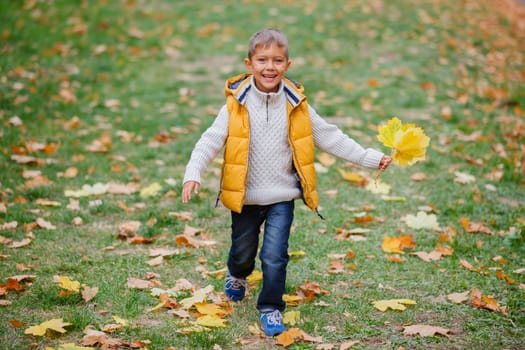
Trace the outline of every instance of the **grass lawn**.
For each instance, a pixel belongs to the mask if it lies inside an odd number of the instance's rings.
[[[0,349],[72,349],[76,346],[163,349],[268,349],[282,346],[283,339],[261,337],[255,307],[259,285],[255,275],[245,300],[231,305],[223,296],[225,264],[229,247],[229,211],[215,206],[221,161],[213,162],[203,177],[202,192],[188,206],[180,201],[181,180],[193,146],[224,104],[223,80],[245,71],[243,63],[250,35],[264,27],[280,28],[289,37],[292,66],[287,74],[304,85],[311,106],[363,145],[389,152],[377,139],[378,127],[394,116],[423,128],[431,140],[426,160],[407,167],[391,166],[374,186],[375,173],[317,153],[322,220],[297,201],[287,282],[289,328],[298,328],[313,339],[300,335],[290,342],[291,349],[394,349],[525,349],[525,53],[524,6],[509,0],[444,0],[260,1],[28,0],[0,2]],[[413,302],[403,310],[377,310],[372,302],[404,298]],[[406,334],[416,325],[439,327],[428,336]],[[220,307],[219,317],[213,318],[200,301]],[[57,318],[41,327],[41,336],[32,327]]]

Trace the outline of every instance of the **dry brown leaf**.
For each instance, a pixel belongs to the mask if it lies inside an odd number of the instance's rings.
[[[153,259],[146,261],[146,265],[147,264],[151,266],[158,266],[162,264],[164,259],[162,255],[159,256]]]
[[[448,295],[447,294],[447,299],[454,303],[459,304],[460,304],[468,300],[469,299],[470,291],[466,291],[462,293],[452,293]]]
[[[422,251],[418,252],[413,252],[409,254],[411,255],[418,256],[418,257],[426,262],[436,261],[441,259],[442,255],[442,253],[438,251],[434,250],[435,251],[427,252]]]
[[[501,280],[505,281],[507,284],[512,285],[516,283],[516,281],[506,274],[501,270],[497,270],[496,273],[496,277]]]
[[[156,285],[152,282],[147,280],[145,280],[134,278],[128,278],[127,285],[128,288],[137,289],[149,289],[154,287]]]
[[[97,294],[99,289],[97,288],[99,287],[94,287],[84,286],[81,293],[82,295],[83,300],[86,302],[88,302],[94,298]]]
[[[56,226],[55,226],[49,222],[42,218],[37,218],[36,221],[36,223],[40,228],[50,230],[55,230],[56,228]]]
[[[338,261],[331,261],[329,264],[328,273],[331,274],[337,274],[344,273],[344,265],[342,262]]]
[[[416,335],[420,335],[426,337],[438,335],[442,335],[448,337],[451,331],[446,328],[435,326],[425,325],[417,324],[419,325],[405,326],[402,334],[411,336]]]
[[[180,246],[187,246],[197,248],[204,247],[208,247],[216,244],[216,241],[208,240],[200,240],[184,234],[185,235],[180,235],[176,236],[175,240],[177,245]]]
[[[32,240],[28,238],[25,238],[20,241],[16,241],[11,243],[8,247],[14,249],[24,247],[28,245],[32,242]]]
[[[118,238],[122,239],[126,239],[128,237],[133,236],[137,233],[140,228],[142,224],[140,221],[130,220],[131,221],[126,221],[118,225]]]
[[[507,315],[507,307],[502,307],[496,299],[484,295],[475,287],[470,293],[472,305],[475,308],[479,308],[486,309],[491,311],[500,312],[505,315]]]
[[[18,224],[18,222],[16,221],[10,221],[12,222],[7,222],[0,225],[0,231],[5,231],[14,230],[17,228]]]

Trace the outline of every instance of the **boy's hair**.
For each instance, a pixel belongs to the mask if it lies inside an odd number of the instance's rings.
[[[267,47],[273,44],[285,49],[285,54],[288,59],[288,42],[287,38],[283,33],[276,29],[271,28],[267,28],[259,31],[253,34],[249,42],[248,59],[252,57],[258,47]]]

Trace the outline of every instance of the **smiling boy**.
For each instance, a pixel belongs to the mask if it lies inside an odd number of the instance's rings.
[[[231,212],[231,245],[227,264],[229,273],[225,285],[226,296],[234,302],[244,299],[247,284],[246,278],[254,269],[259,242],[260,228],[265,225],[260,256],[263,280],[257,303],[262,329],[268,337],[284,332],[281,312],[285,309],[284,295],[288,260],[288,241],[294,214],[294,201],[301,198],[309,208],[317,213],[318,199],[314,161],[314,147],[318,148],[333,155],[367,168],[385,170],[391,162],[391,158],[373,149],[365,149],[335,126],[327,123],[307,102],[302,85],[284,76],[292,63],[289,59],[287,37],[276,29],[264,29],[254,34],[250,40],[248,55],[243,61],[250,74],[241,74],[227,80],[225,85],[226,101],[212,125],[204,132],[196,144],[186,168],[182,192],[182,203],[188,203],[192,195],[199,192],[202,173],[218,153],[224,148],[224,159],[221,178],[220,200]]]

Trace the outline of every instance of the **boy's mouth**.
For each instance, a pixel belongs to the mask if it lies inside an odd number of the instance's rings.
[[[264,75],[263,73],[262,77],[267,80],[272,80],[276,78],[278,76],[276,75]]]

